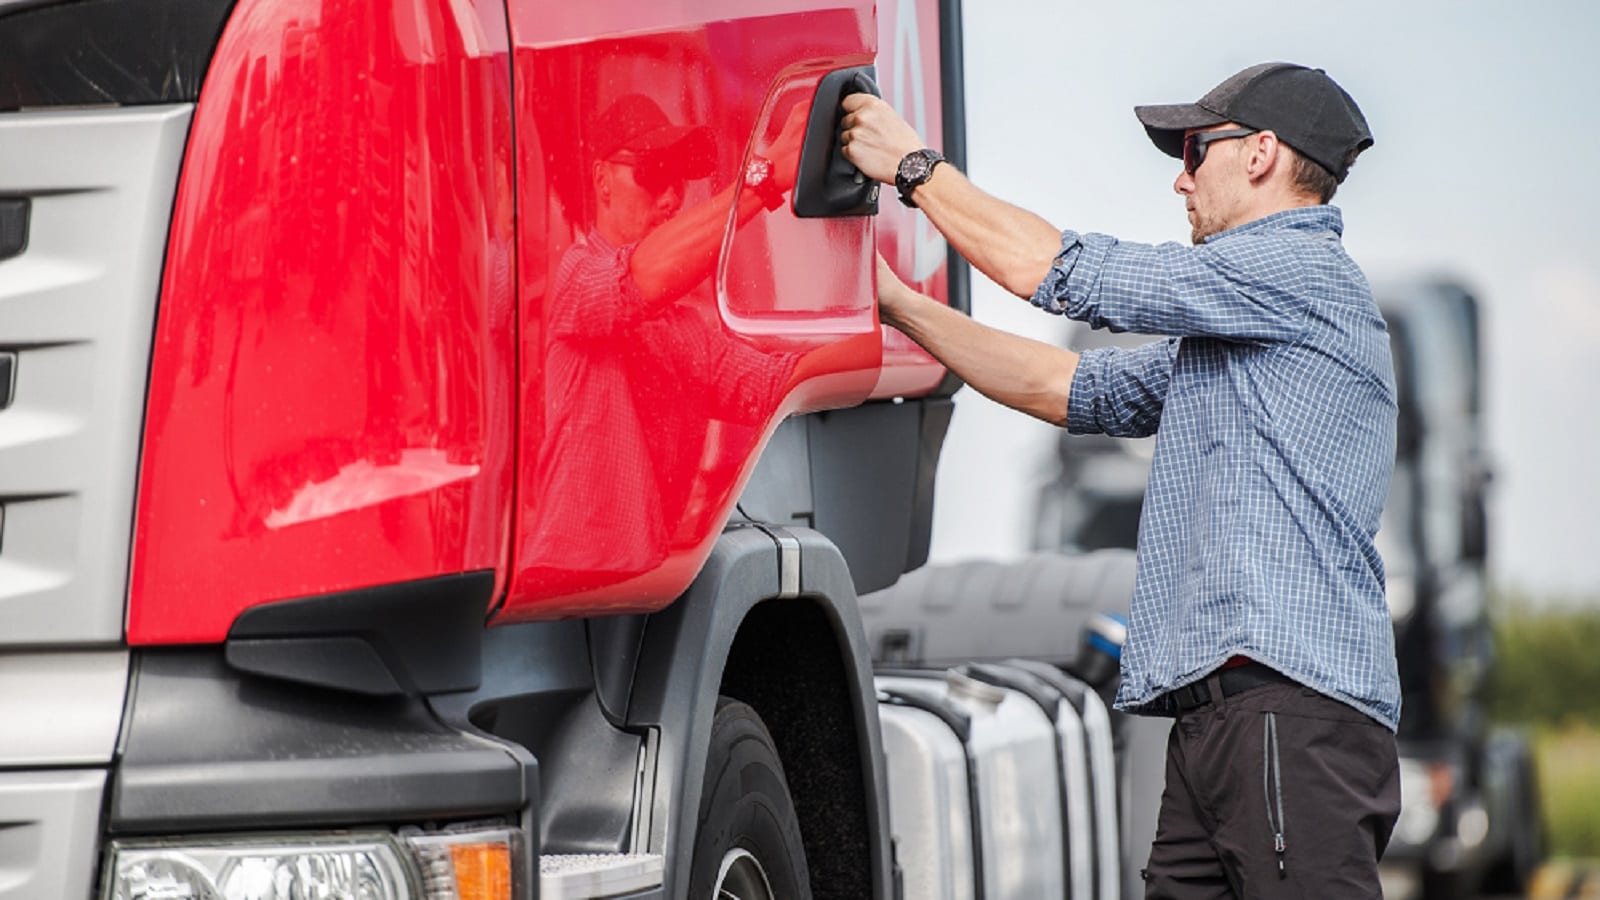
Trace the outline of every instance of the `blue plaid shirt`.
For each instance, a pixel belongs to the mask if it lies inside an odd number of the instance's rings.
[[[1140,245],[1103,235],[1063,232],[1062,251],[1032,299],[1037,306],[1104,329],[1177,336],[1133,349],[1106,348],[1084,351],[1071,388],[1066,424],[1071,432],[1158,437],[1138,537],[1138,572],[1116,706],[1133,711],[1164,692],[1203,678],[1234,655],[1249,656],[1396,729],[1401,697],[1381,559],[1373,543],[1394,462],[1397,405],[1387,329],[1362,273],[1342,248],[1342,215],[1330,205],[1285,210],[1211,237],[1199,245]]]

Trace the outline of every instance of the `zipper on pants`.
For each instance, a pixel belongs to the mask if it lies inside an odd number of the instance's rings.
[[[1263,784],[1269,828],[1272,832],[1275,852],[1280,880],[1286,877],[1285,855],[1286,847],[1284,835],[1285,828],[1281,782],[1281,770],[1275,712],[1265,712],[1263,737]]]

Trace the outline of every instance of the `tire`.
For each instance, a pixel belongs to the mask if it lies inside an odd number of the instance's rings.
[[[808,900],[811,896],[807,866],[799,826],[780,761],[771,736],[755,710],[743,703],[721,696],[714,716],[693,850],[689,896],[695,900]]]
[[[1544,837],[1538,791],[1538,783],[1532,759],[1526,752],[1518,759],[1513,807],[1516,820],[1508,825],[1511,835],[1506,853],[1488,872],[1484,881],[1484,891],[1508,894],[1522,894],[1542,860],[1544,849]]]
[[[1459,900],[1468,895],[1463,891],[1464,881],[1458,872],[1442,872],[1425,865],[1422,869],[1421,889],[1420,894],[1423,900]]]

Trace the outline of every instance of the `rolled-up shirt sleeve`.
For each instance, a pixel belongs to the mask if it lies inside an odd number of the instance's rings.
[[[1102,433],[1118,437],[1144,437],[1157,433],[1180,340],[1172,338],[1133,348],[1096,348],[1082,352],[1070,390],[1066,422],[1068,431],[1074,434]]]
[[[649,309],[631,273],[631,258],[638,244],[631,244],[616,248],[596,243],[572,248],[559,271],[552,295],[553,301],[546,325],[554,338],[611,338],[634,327],[646,317]]]
[[[1192,247],[1171,243],[1151,245],[1122,241],[1108,235],[1065,231],[1061,250],[1030,302],[1044,310],[1117,332],[1218,338],[1239,341],[1293,341],[1303,332],[1308,320],[1301,259],[1280,239],[1253,233],[1223,234],[1213,242]]]

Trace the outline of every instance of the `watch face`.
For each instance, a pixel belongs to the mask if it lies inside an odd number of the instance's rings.
[[[930,176],[933,168],[938,162],[943,161],[943,156],[934,151],[926,149],[908,154],[902,161],[898,174],[900,179],[914,186],[926,181]]]
[[[925,154],[917,154],[908,161],[908,169],[906,176],[908,181],[920,182],[927,177],[931,169],[931,162]]]
[[[928,180],[935,165],[943,159],[942,155],[930,149],[923,149],[912,153],[903,158],[896,174],[896,186],[902,202],[908,206],[914,206],[910,192]]]

